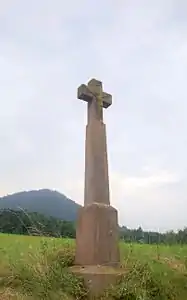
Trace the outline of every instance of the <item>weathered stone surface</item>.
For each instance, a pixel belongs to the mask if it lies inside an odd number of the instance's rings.
[[[108,164],[107,152],[106,137],[106,133],[105,124],[97,120],[93,119],[88,124],[86,128],[86,133],[85,166],[85,178],[84,201],[84,206],[95,202],[99,203],[110,204],[109,187]]]
[[[109,267],[105,266],[97,266],[93,265],[95,266],[74,266],[69,269],[71,272],[80,277],[84,279],[85,286],[87,287],[89,291],[89,295],[88,295],[90,299],[94,299],[94,297],[96,297],[100,295],[107,289],[113,286],[120,281],[123,276],[125,275],[126,271],[120,268]]]
[[[95,79],[91,79],[88,83],[88,87],[89,89],[93,94],[94,95],[99,96],[97,95],[101,95],[103,91],[102,82],[98,80]]]
[[[78,99],[83,100],[87,102],[91,101],[93,99],[93,95],[89,89],[85,84],[83,84],[79,86],[77,93],[77,97]]]
[[[94,98],[96,96],[101,95],[102,99],[102,104],[104,108],[108,108],[112,103],[112,95],[107,93],[103,91],[102,86],[102,82],[95,79],[93,79],[88,82],[88,85],[83,84],[79,86],[77,93],[77,98],[83,100],[87,102],[91,102]]]
[[[112,95],[105,92],[104,91],[102,95],[103,97],[103,107],[106,108],[108,108],[111,104],[112,106]]]
[[[94,203],[90,205],[87,205],[81,209],[78,218],[76,240],[76,250],[75,265],[96,265],[115,266],[119,266],[120,257],[118,245],[118,231],[117,214],[117,210],[111,206],[98,203]]]

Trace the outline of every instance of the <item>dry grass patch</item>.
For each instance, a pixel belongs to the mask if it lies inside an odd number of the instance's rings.
[[[166,264],[172,269],[178,271],[182,273],[186,273],[186,268],[185,264],[181,261],[176,259],[173,257],[160,257],[160,261]]]

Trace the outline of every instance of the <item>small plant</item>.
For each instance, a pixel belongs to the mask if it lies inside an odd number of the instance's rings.
[[[148,264],[143,264],[137,263],[132,266],[130,270],[120,281],[116,286],[110,289],[105,293],[105,297],[111,297],[112,299],[119,300],[123,299],[128,300],[171,300],[176,299],[172,290],[171,286],[162,283],[162,281],[158,278],[155,275]]]

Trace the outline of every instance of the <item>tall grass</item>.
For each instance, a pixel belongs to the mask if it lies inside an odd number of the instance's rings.
[[[68,271],[68,267],[72,265],[74,260],[74,249],[69,243],[65,243],[62,249],[57,248],[55,244],[49,246],[46,239],[40,243],[40,247],[37,252],[29,252],[28,255],[17,260],[9,259],[9,273],[0,281],[0,286],[4,288],[2,295],[5,293],[6,289],[19,292],[19,296],[31,299],[72,299],[82,299],[86,297],[87,292],[81,279],[75,276]]]
[[[4,235],[0,237],[1,244],[0,257],[0,299],[21,299],[25,300],[30,299],[44,299],[48,300],[57,299],[87,299],[87,291],[81,278],[77,278],[68,271],[68,267],[72,265],[74,260],[75,242],[67,239],[54,239],[48,238]],[[121,267],[125,269],[126,273],[117,285],[108,289],[100,299],[107,299],[148,300],[176,300],[187,300],[187,271],[186,267],[187,257],[187,247],[173,246],[175,247],[161,246],[155,246],[132,244],[126,244],[120,243],[121,257]]]

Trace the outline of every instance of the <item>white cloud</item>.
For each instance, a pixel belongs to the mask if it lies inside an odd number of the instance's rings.
[[[162,187],[163,185],[167,185],[180,182],[180,178],[177,174],[168,172],[167,170],[159,170],[155,173],[149,174],[147,176],[133,177],[134,176],[130,177],[128,175],[122,174],[118,174],[112,173],[111,185],[118,188],[120,190],[120,194],[126,193],[127,195],[132,194],[137,194],[143,190],[144,194],[145,193],[149,190],[154,190],[156,188]]]

